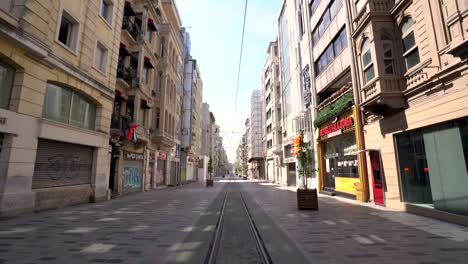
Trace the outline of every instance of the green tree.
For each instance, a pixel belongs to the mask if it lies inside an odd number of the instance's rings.
[[[309,181],[316,171],[315,166],[315,158],[313,146],[311,142],[304,142],[304,133],[305,132],[301,131],[299,143],[299,153],[297,154],[297,158],[299,165],[298,171],[300,180],[303,185],[298,188],[305,189],[309,189]]]

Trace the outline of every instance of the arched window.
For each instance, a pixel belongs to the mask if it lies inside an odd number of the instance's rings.
[[[420,60],[418,48],[416,44],[414,32],[413,27],[415,22],[409,17],[403,21],[401,28],[402,33],[403,51],[403,57],[404,57],[407,70],[418,64]]]
[[[95,129],[96,105],[83,95],[69,88],[64,87],[51,83],[47,83],[43,112],[43,117],[49,119],[87,129]]]
[[[366,38],[363,43],[361,49],[362,66],[363,68],[365,84],[371,80],[375,77],[375,74],[372,59],[372,52],[370,48],[370,42],[368,38]]]
[[[385,74],[393,74],[394,72],[393,59],[393,46],[392,42],[390,38],[384,34],[382,34],[381,37],[383,48],[384,71]]]

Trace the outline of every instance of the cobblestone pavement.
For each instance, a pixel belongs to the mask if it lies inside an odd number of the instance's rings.
[[[296,206],[296,193],[273,184],[263,183],[247,183],[242,186],[253,198],[262,209],[298,246],[311,263],[408,263],[425,264],[468,263],[468,228],[406,213],[363,206],[353,202],[341,201],[345,198],[319,197],[319,211],[297,211]]]
[[[223,184],[219,183],[213,188],[206,188],[197,182],[188,185],[143,193],[133,194],[106,202],[95,204],[86,204],[78,206],[26,215],[11,219],[0,221],[0,263],[58,263],[62,264],[85,263],[156,263],[169,262],[191,257],[191,249],[198,247],[200,243],[192,245],[185,245],[179,244],[195,229],[194,224],[201,218],[206,215],[210,216],[212,207],[216,205],[216,198],[222,188]],[[210,217],[216,220],[216,212]],[[206,233],[211,231],[207,228]]]
[[[297,211],[295,192],[270,184],[255,182],[230,183],[216,182],[214,188],[207,188],[198,183],[172,188],[130,195],[103,203],[83,205],[22,216],[0,222],[0,263],[204,263],[216,225],[225,190],[235,188],[241,190],[266,247],[274,263],[418,263],[468,263],[468,228],[458,226],[404,213],[372,208],[334,198],[320,197],[320,211]],[[231,228],[224,238],[228,245],[246,227],[245,223],[236,224],[235,214],[230,221]],[[232,263],[243,263],[240,258],[231,258]],[[226,209],[239,210],[234,203]]]

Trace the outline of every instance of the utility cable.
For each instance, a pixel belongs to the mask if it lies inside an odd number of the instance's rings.
[[[239,85],[240,77],[241,66],[243,50],[244,37],[246,21],[247,8],[248,4],[248,0],[246,0],[245,3],[244,15],[243,22],[243,27],[241,40],[241,44],[239,60],[238,71],[237,81],[236,90],[235,103],[235,107],[234,116],[236,113],[237,101]]]

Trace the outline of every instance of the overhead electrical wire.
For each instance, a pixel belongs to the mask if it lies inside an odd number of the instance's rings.
[[[235,103],[234,116],[236,113],[237,102],[240,76],[241,66],[243,50],[244,37],[246,21],[247,8],[248,4],[248,0],[246,0],[245,3],[244,15],[243,22],[243,27],[242,31],[241,44],[239,60],[238,71],[237,81],[236,90]]]

